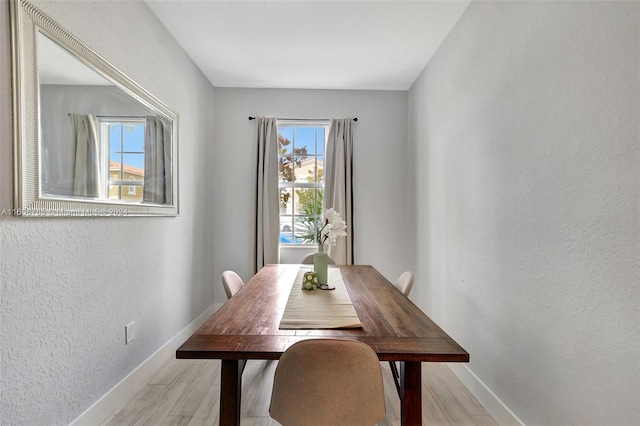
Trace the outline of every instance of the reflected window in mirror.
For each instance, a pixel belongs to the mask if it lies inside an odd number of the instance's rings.
[[[136,202],[143,201],[144,171],[144,151],[145,119],[141,117],[99,117],[98,120],[101,138],[101,146],[108,147],[108,157],[105,156],[103,168],[108,171],[108,181],[103,183],[108,187],[109,199]]]

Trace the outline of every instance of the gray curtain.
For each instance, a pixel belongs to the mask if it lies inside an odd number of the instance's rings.
[[[143,201],[146,202],[160,204],[171,204],[172,200],[172,194],[171,175],[172,171],[171,158],[171,130],[170,126],[165,125],[160,117],[152,116],[146,116],[144,147],[145,158],[144,159],[144,176]]]
[[[72,125],[72,135],[75,145],[75,156],[72,194],[75,196],[90,197],[98,198],[102,195],[100,191],[101,187],[98,139],[95,115],[87,115],[71,113],[69,115]]]
[[[277,147],[277,129],[276,118],[256,117],[257,165],[256,206],[255,216],[253,269],[255,273],[265,265],[279,263],[279,193]]]
[[[333,119],[332,118],[327,143],[324,175],[325,183],[324,201],[325,209],[334,208],[346,222],[348,236],[337,238],[335,246],[329,246],[329,255],[335,260],[336,264],[354,264],[354,234],[352,178],[353,174],[352,153],[353,138],[352,133],[352,119]]]

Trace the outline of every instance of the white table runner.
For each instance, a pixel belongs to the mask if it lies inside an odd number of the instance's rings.
[[[305,272],[313,271],[313,267],[301,267],[294,282],[280,325],[279,329],[327,329],[350,328],[362,328],[362,324],[354,308],[339,269],[330,266],[328,270],[328,286],[335,286],[335,290],[302,290],[302,281]]]

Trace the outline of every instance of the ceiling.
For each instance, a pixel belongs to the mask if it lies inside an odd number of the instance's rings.
[[[389,90],[408,90],[471,2],[454,0],[438,1],[417,0],[411,1],[303,1],[145,0],[148,6],[212,83],[217,87]]]

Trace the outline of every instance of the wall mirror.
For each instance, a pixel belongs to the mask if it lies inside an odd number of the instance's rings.
[[[178,118],[176,113],[27,1],[11,1],[13,66],[15,214],[29,217],[50,216],[54,217],[93,216],[175,216],[178,212]]]

